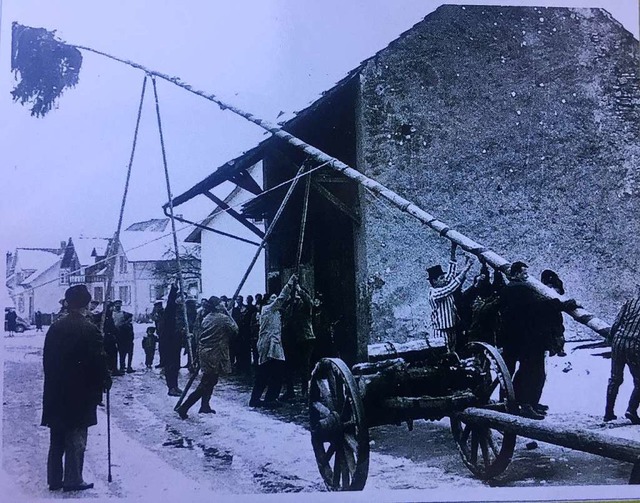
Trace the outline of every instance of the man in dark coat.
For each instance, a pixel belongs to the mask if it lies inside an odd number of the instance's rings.
[[[183,342],[187,334],[187,328],[185,324],[182,303],[178,296],[178,289],[176,284],[172,285],[169,293],[166,307],[163,314],[161,341],[163,364],[166,382],[168,389],[168,395],[177,397],[181,396],[182,391],[178,386],[178,379]]]
[[[120,372],[125,372],[125,360],[126,362],[126,373],[132,373],[136,371],[132,368],[132,358],[134,346],[133,314],[122,310],[122,300],[116,300],[113,304],[114,307],[112,315],[116,329],[118,350],[119,356]]]
[[[102,399],[102,391],[110,389],[111,383],[100,333],[98,328],[86,318],[85,311],[91,297],[85,285],[77,285],[68,289],[65,294],[69,313],[53,323],[46,334],[43,359],[44,373],[44,385],[42,425],[50,427],[50,444],[47,467],[47,477],[50,490],[62,489],[69,491],[91,489],[93,484],[84,482],[82,474],[88,427],[97,424],[96,408]]]
[[[7,325],[7,329],[9,333],[9,337],[13,337],[17,329],[17,314],[13,308],[10,308],[6,315]]]
[[[519,261],[512,264],[509,275],[510,283],[500,291],[500,335],[504,345],[503,356],[509,370],[513,377],[513,383],[516,401],[519,402],[521,415],[533,419],[544,419],[543,410],[535,410],[545,381],[545,352],[548,346],[548,340],[544,321],[549,310],[573,309],[577,306],[574,300],[563,302],[557,299],[546,298],[534,289],[528,282],[528,265]],[[514,375],[515,367],[519,362],[519,366]]]
[[[36,332],[38,331],[42,332],[43,331],[42,326],[43,328],[43,318],[42,313],[39,309],[35,312],[34,316],[34,320],[36,325]]]

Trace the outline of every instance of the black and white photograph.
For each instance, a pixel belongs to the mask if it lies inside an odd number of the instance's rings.
[[[2,395],[0,497],[2,501],[82,500],[111,501],[574,501],[640,499],[640,2],[636,0],[327,0],[320,2],[288,0],[187,0],[183,2],[47,0],[0,0],[0,153],[3,268]]]

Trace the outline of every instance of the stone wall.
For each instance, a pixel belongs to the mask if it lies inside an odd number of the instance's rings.
[[[638,210],[640,206],[639,133],[638,41],[603,10],[529,7],[442,6],[365,64],[361,76],[358,119],[358,169],[509,260],[525,260],[536,277],[545,268],[555,269],[563,279],[568,292],[603,319],[611,321],[624,298],[632,292],[640,270]],[[426,266],[439,262],[446,267],[450,243],[419,223],[363,190],[361,204],[366,233],[361,233],[358,292],[362,299],[371,298],[370,314],[359,318],[371,324],[369,342],[405,339],[428,331]],[[589,330],[571,322],[568,330],[589,334]]]

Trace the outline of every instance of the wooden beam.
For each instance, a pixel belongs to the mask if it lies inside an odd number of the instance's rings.
[[[243,242],[254,245],[255,246],[259,246],[260,243],[255,242],[232,234],[228,233],[206,226],[199,223],[188,220],[178,216],[174,215],[174,219],[179,221],[185,223],[193,225],[198,228],[212,232],[221,235]]]
[[[350,208],[332,193],[327,189],[318,183],[313,179],[311,183],[316,192],[317,192],[326,199],[339,210],[351,219],[352,221],[358,225],[360,225],[360,219],[358,215]]]
[[[495,411],[476,408],[468,408],[455,415],[465,422],[500,430],[514,433],[521,436],[613,459],[634,463],[640,461],[640,442],[598,432],[566,426],[560,424],[530,419]]]
[[[250,192],[255,195],[258,195],[262,193],[262,190],[260,186],[246,170],[241,170],[230,177],[228,180],[234,183],[239,187]]]
[[[226,202],[219,198],[209,191],[206,191],[202,193],[224,210],[231,216],[255,234],[262,239],[265,235],[263,231],[253,224],[249,222],[247,218],[240,214],[228,205]]]

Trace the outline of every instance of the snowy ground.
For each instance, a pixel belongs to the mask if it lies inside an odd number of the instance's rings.
[[[31,331],[13,338],[4,337],[3,464],[3,501],[46,498],[121,498],[150,501],[197,501],[242,496],[268,494],[280,498],[296,492],[313,493],[313,498],[326,496],[310,443],[304,404],[297,403],[276,411],[260,411],[247,407],[250,383],[235,377],[218,384],[212,403],[217,415],[199,415],[195,405],[188,420],[182,421],[173,410],[176,399],[168,396],[159,369],[143,370],[140,340],[145,325],[137,325],[134,361],[137,373],[116,378],[111,394],[111,419],[112,483],[107,482],[107,442],[105,409],[99,408],[99,425],[90,429],[85,466],[85,479],[95,483],[95,489],[81,493],[49,493],[46,484],[46,456],[49,430],[40,426],[42,379],[41,361],[44,336]],[[348,498],[453,499],[519,498],[621,496],[640,493],[634,486],[627,486],[631,465],[541,443],[537,449],[526,450],[527,439],[519,439],[511,466],[497,480],[487,483],[474,479],[461,462],[446,421],[416,423],[411,433],[405,427],[387,426],[371,429],[372,447],[369,476],[365,490]],[[548,383],[542,400],[552,408],[547,420],[640,441],[640,429],[622,418],[606,425],[601,421],[610,360],[597,355],[606,350],[571,351],[567,357],[548,360]],[[617,413],[622,417],[632,384],[628,376],[619,395]],[[603,489],[589,487],[582,493],[574,486],[587,484],[609,486]],[[528,488],[514,494],[510,488]],[[291,494],[292,500],[299,501],[300,495]],[[344,494],[334,501],[345,501]],[[186,383],[186,371],[180,381]]]

